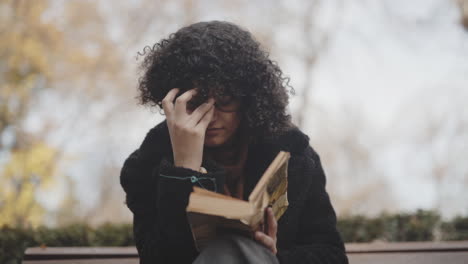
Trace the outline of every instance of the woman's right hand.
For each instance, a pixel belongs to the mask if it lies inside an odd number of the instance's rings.
[[[203,157],[203,148],[206,130],[213,117],[214,107],[214,99],[210,99],[191,112],[187,111],[187,103],[197,93],[195,89],[188,90],[176,99],[175,98],[180,89],[174,88],[168,92],[166,96],[162,101],[162,105],[166,116],[173,152],[175,166],[188,168],[197,171],[200,169]]]

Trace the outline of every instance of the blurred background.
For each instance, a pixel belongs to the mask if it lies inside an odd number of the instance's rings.
[[[126,157],[139,146],[147,131],[164,118],[154,109],[145,108],[137,104],[138,67],[142,60],[137,54],[185,25],[204,20],[227,20],[238,24],[252,32],[291,79],[296,95],[291,97],[290,111],[296,124],[310,136],[312,145],[321,156],[327,176],[327,189],[340,219],[360,215],[374,217],[384,214],[411,213],[421,209],[444,219],[468,215],[468,107],[468,0],[340,0],[248,1],[134,0],[130,1],[0,0],[0,225],[31,227],[56,227],[78,222],[94,226],[106,223],[131,223],[132,215],[124,203],[124,193],[119,182],[120,170]]]

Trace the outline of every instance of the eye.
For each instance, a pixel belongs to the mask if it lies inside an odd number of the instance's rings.
[[[215,106],[219,111],[226,112],[235,112],[239,110],[240,104],[239,100],[236,99],[232,96],[225,96],[218,98],[216,101]]]
[[[227,105],[231,103],[232,101],[233,103],[233,97],[231,96],[224,96],[220,98],[219,98],[217,102],[218,105]]]

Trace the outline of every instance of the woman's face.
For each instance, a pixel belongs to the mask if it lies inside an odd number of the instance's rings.
[[[240,106],[239,100],[236,100],[229,96],[224,96],[223,98],[217,99],[215,103],[215,107],[212,120],[208,126],[205,134],[205,138],[204,145],[210,147],[214,147],[221,146],[230,141],[234,136],[240,125],[241,119],[241,115],[239,110]]]

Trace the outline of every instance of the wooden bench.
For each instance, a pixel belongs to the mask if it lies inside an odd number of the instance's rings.
[[[437,263],[450,264],[468,264],[468,241],[458,241],[456,242],[412,242],[390,243],[350,243],[346,244],[346,250],[350,263],[363,264],[377,263],[382,264],[393,264],[397,263],[414,264],[433,264]]]
[[[391,263],[420,264],[433,264],[437,263],[450,264],[468,264],[468,241],[458,241],[456,242],[415,242],[393,243],[350,243],[346,244],[347,253],[351,264],[372,264],[376,263],[383,264]],[[25,257],[23,263],[30,264],[50,263],[53,264],[80,264],[84,263],[95,264],[108,264],[112,263],[133,264],[139,263],[137,252],[134,247],[101,247],[97,248],[89,247],[53,247],[49,248],[28,248],[25,253]]]
[[[109,264],[113,263],[132,264],[138,264],[139,260],[137,251],[135,247],[47,247],[43,248],[39,247],[35,247],[26,249],[23,263],[28,264],[50,263],[51,264],[70,264],[74,263],[79,264],[85,263],[94,264]]]

